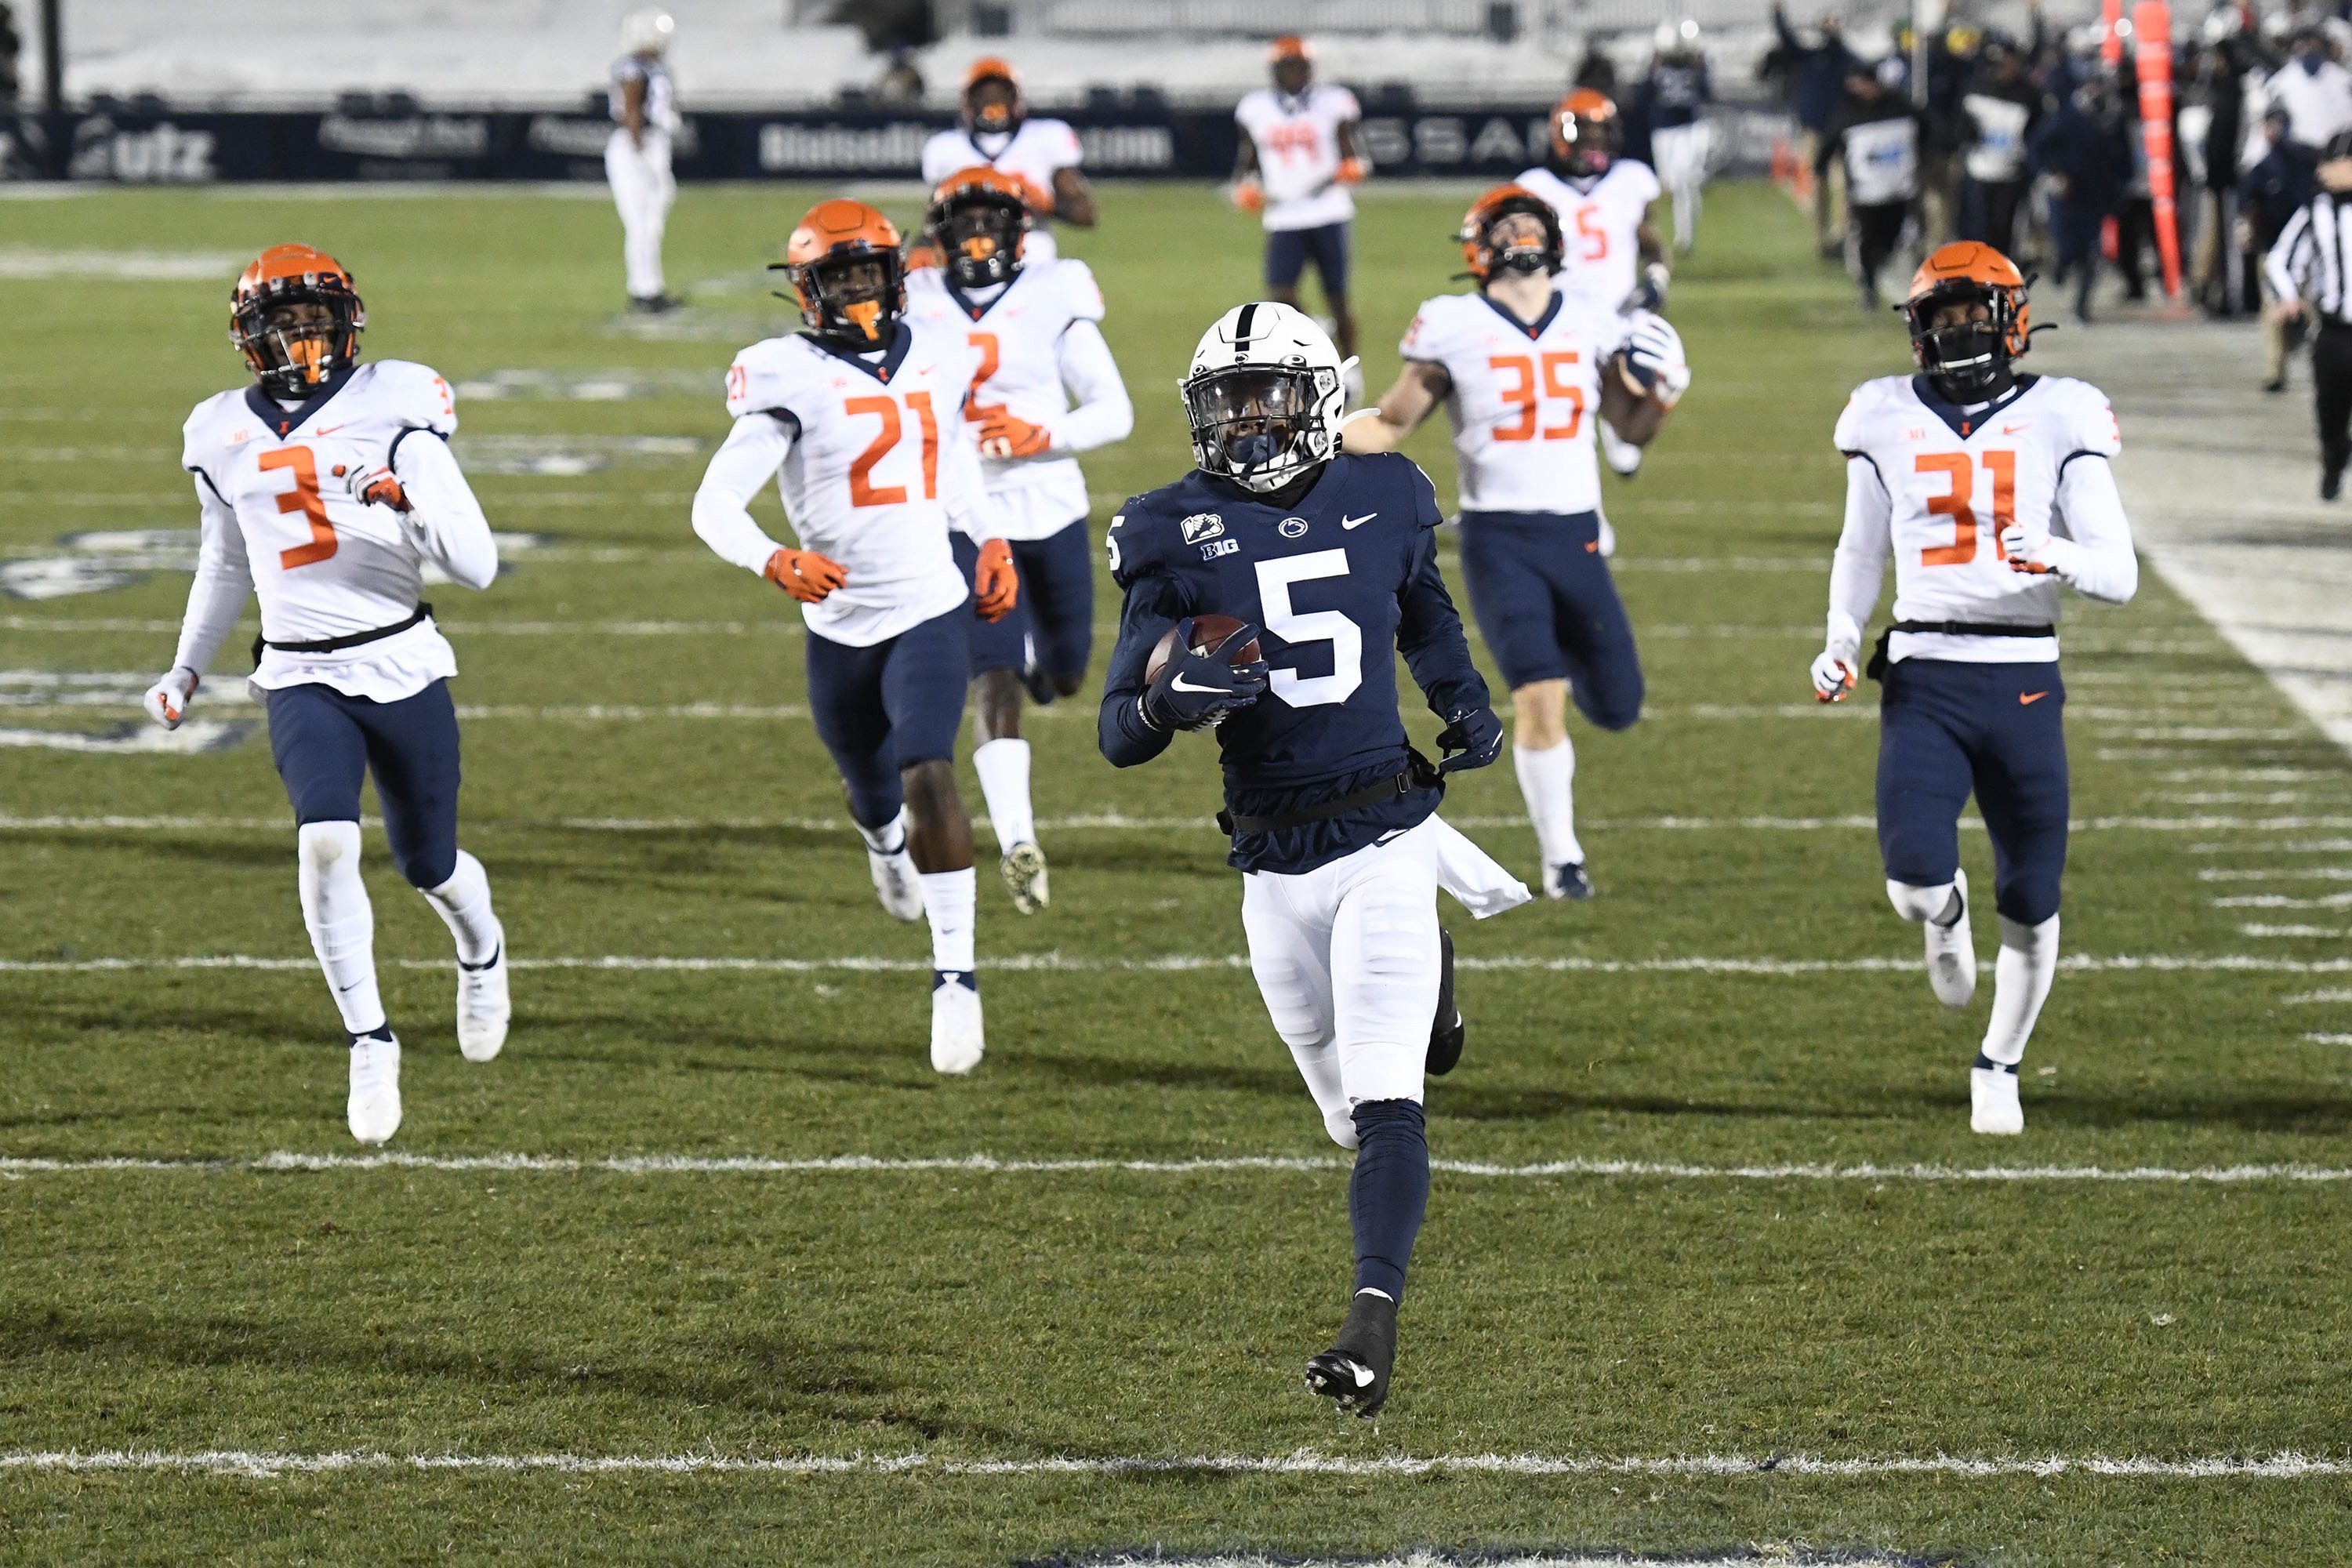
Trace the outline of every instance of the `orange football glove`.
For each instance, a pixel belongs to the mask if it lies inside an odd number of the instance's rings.
[[[1367,176],[1369,171],[1362,160],[1356,158],[1347,158],[1340,163],[1334,175],[1335,183],[1344,185],[1354,185],[1361,184]]]
[[[1243,179],[1234,188],[1232,198],[1236,207],[1246,213],[1257,213],[1265,205],[1263,184],[1254,176]]]
[[[762,574],[797,601],[806,604],[821,603],[828,595],[846,583],[845,568],[828,558],[813,552],[779,548],[771,555]]]
[[[1051,449],[1051,434],[1045,426],[1031,423],[1011,414],[1005,405],[971,405],[967,416],[981,427],[978,432],[980,448],[983,456],[995,459],[1020,458],[1040,455]]]
[[[1018,577],[1009,543],[1002,538],[987,540],[981,545],[974,575],[975,605],[982,619],[993,623],[1005,617],[1016,605],[1018,595]]]
[[[405,512],[411,510],[411,504],[398,478],[389,467],[372,467],[362,464],[334,464],[331,468],[331,476],[344,480],[346,488],[352,500],[362,505],[382,504],[396,511]]]

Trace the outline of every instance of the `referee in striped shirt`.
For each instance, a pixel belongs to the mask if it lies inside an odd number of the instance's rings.
[[[2312,354],[2315,412],[2323,466],[2319,495],[2326,500],[2338,499],[2347,461],[2352,461],[2352,130],[2332,137],[2318,170],[2320,189],[2311,201],[2290,218],[2263,263],[2282,321],[2294,321],[2309,311],[2315,319]]]

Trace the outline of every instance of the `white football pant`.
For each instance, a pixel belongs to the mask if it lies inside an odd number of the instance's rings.
[[[675,182],[671,173],[671,144],[668,133],[647,128],[641,146],[633,144],[625,129],[615,129],[605,150],[605,169],[623,226],[626,290],[632,299],[652,299],[666,292],[661,256],[666,217],[675,197]]]
[[[1706,177],[1711,127],[1703,120],[1685,126],[1659,128],[1653,134],[1653,149],[1656,161],[1656,173],[1673,201],[1675,249],[1685,253],[1694,247],[1701,201],[1700,193]]]
[[[1347,1149],[1358,1144],[1351,1111],[1359,1102],[1385,1100],[1423,1100],[1424,1070],[1440,985],[1440,933],[1436,902],[1441,828],[1433,816],[1409,831],[1305,874],[1245,873],[1243,914],[1254,973],[1276,1029],[1288,1045],[1332,1139]]]

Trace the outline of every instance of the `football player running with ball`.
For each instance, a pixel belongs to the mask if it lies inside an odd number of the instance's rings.
[[[971,627],[975,702],[973,760],[1001,850],[1000,870],[1019,910],[1032,914],[1049,903],[1048,867],[1036,837],[1031,792],[1031,747],[1019,728],[1024,689],[1041,706],[1079,691],[1093,644],[1094,584],[1087,482],[1074,455],[1124,439],[1133,427],[1133,407],[1098,323],[1105,313],[1102,295],[1087,265],[1075,258],[1032,260],[1024,253],[1031,223],[1019,180],[982,165],[950,175],[935,190],[926,233],[944,258],[940,267],[918,268],[908,279],[909,319],[965,340],[980,356],[972,393],[964,411],[980,443],[987,483],[1013,552],[1023,592],[1013,614]],[[970,577],[978,568],[978,543],[960,532],[954,541],[959,564]]]
[[[1854,690],[1857,655],[1890,552],[1896,569],[1895,616],[1865,670],[1882,683],[1877,820],[1888,895],[1898,914],[1925,925],[1927,975],[1937,1000],[1958,1009],[1971,1001],[1977,979],[1968,881],[1959,868],[1957,821],[1972,790],[1993,846],[2000,940],[1990,1021],[1971,1072],[1971,1129],[1996,1135],[2023,1131],[2017,1069],[2057,966],[2060,895],[2070,806],[2056,631],[2061,583],[2103,603],[2128,602],[2138,583],[2131,534],[2109,465],[2121,439],[2105,395],[2083,381],[2015,373],[2030,332],[2025,282],[2010,259],[1980,242],[1943,246],[1917,268],[1904,308],[1920,374],[1877,378],[1856,388],[1833,437],[1847,459],[1846,515],[1831,576],[1826,647],[1811,670],[1817,697],[1838,702]]]
[[[952,758],[965,700],[973,586],[957,568],[949,531],[961,528],[979,539],[976,604],[982,617],[1000,618],[1013,609],[1018,587],[1010,548],[996,530],[975,447],[961,414],[978,362],[962,336],[908,321],[899,234],[881,213],[859,202],[835,199],[815,205],[792,233],[783,264],[806,324],[802,333],[763,341],[740,352],[727,374],[726,404],[734,422],[693,500],[694,531],[721,557],[765,579],[800,604],[806,628],[806,679],[816,731],[837,767],[883,908],[903,921],[929,917],[934,952],[930,1058],[940,1073],[969,1073],[984,1055],[983,1022],[974,963],[976,892],[971,822],[955,784]],[[801,548],[780,547],[749,514],[747,502],[774,479]]]
[[[1482,195],[1466,215],[1459,236],[1477,291],[1426,300],[1403,337],[1404,371],[1376,407],[1349,419],[1343,437],[1349,452],[1391,451],[1444,403],[1450,417],[1458,460],[1464,574],[1479,626],[1514,696],[1516,771],[1538,836],[1548,897],[1581,900],[1593,895],[1573,812],[1574,751],[1564,722],[1570,695],[1588,720],[1607,731],[1627,729],[1640,718],[1644,687],[1632,627],[1605,560],[1613,545],[1601,510],[1594,424],[1605,416],[1632,441],[1649,442],[1691,380],[1679,337],[1661,317],[1551,288],[1562,262],[1563,231],[1550,205],[1521,185],[1503,185]]]
[[[1244,873],[1243,916],[1255,974],[1276,1030],[1291,1049],[1331,1138],[1358,1153],[1349,1194],[1356,1255],[1353,1302],[1333,1346],[1308,1363],[1308,1387],[1367,1416],[1388,1397],[1403,1278],[1429,1193],[1423,1075],[1452,1068],[1464,1030],[1452,997],[1450,939],[1440,930],[1434,895],[1443,886],[1482,919],[1528,900],[1528,890],[1436,816],[1445,773],[1493,763],[1504,738],[1436,563],[1433,531],[1441,518],[1429,479],[1402,456],[1342,456],[1338,438],[1348,368],[1323,331],[1295,307],[1259,301],[1229,311],[1200,340],[1183,391],[1198,468],[1181,481],[1128,501],[1108,531],[1109,564],[1126,599],[1099,717],[1100,748],[1116,766],[1159,757],[1178,731],[1216,729],[1223,763],[1231,864]],[[1399,716],[1395,666],[1401,652],[1443,725],[1437,765],[1412,752]]]
[[[247,268],[234,289],[230,338],[244,354],[256,384],[202,402],[185,423],[183,464],[193,473],[202,523],[198,562],[173,669],[146,694],[147,712],[174,729],[251,593],[259,595],[262,628],[251,685],[266,701],[272,752],[298,822],[299,894],[305,924],[350,1037],[348,1126],[362,1143],[383,1144],[401,1125],[400,1047],[381,1002],[373,958],[373,910],[359,868],[362,782],[373,771],[394,863],[448,925],[457,943],[457,1039],[467,1060],[487,1063],[500,1053],[509,1021],[507,952],[483,866],[456,843],[460,737],[447,683],[457,661],[419,594],[428,563],[467,588],[487,588],[498,574],[497,548],[479,505],[446,443],[457,426],[449,384],[426,365],[394,360],[359,363],[359,338],[367,318],[347,268],[307,245],[272,247]]]

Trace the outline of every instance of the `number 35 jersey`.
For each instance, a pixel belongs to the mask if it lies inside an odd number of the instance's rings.
[[[1553,293],[1538,322],[1525,324],[1481,293],[1433,297],[1423,303],[1400,345],[1403,359],[1443,367],[1452,384],[1445,401],[1457,456],[1460,510],[1571,514],[1597,511],[1601,504],[1592,424],[1599,417],[1601,369],[1642,316],[1626,316],[1581,295]]]
[[[1895,620],[2055,625],[2061,604],[2057,576],[2012,571],[1998,536],[2011,521],[2093,545],[2063,515],[2068,469],[2084,462],[2103,464],[2121,450],[2118,424],[2105,395],[2091,384],[2067,377],[2026,375],[2001,399],[1963,409],[1946,401],[1919,375],[1874,378],[1857,388],[1835,426],[1834,442],[1849,459],[1848,541],[1863,527],[1881,556],[1891,552],[1896,569]],[[2040,662],[2058,658],[2056,637],[2029,639],[1898,633],[1890,655],[1977,662]]]
[[[396,625],[415,614],[424,582],[424,557],[407,537],[396,511],[353,500],[336,468],[391,466],[407,440],[446,440],[457,426],[450,387],[432,368],[410,361],[364,361],[321,395],[289,410],[254,388],[220,393],[197,405],[184,426],[183,465],[194,474],[204,521],[203,556],[219,565],[248,574],[259,604],[263,635],[271,643],[325,641]],[[341,653],[310,655],[268,649],[253,679],[266,689],[313,680],[380,700],[456,673],[454,654],[429,619],[404,632]]]

